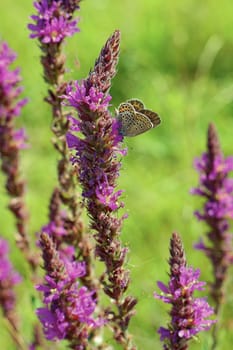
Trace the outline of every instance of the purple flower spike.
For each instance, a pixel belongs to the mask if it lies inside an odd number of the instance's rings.
[[[11,71],[10,66],[14,61],[16,57],[15,53],[11,50],[5,42],[0,42],[0,146],[1,168],[6,176],[6,182],[5,186],[10,198],[9,208],[13,214],[16,220],[17,234],[17,245],[24,255],[33,270],[36,268],[37,262],[36,256],[30,250],[30,244],[27,229],[28,213],[25,201],[25,182],[22,180],[20,172],[20,150],[26,147],[26,136],[23,129],[16,129],[15,124],[15,119],[20,115],[22,107],[26,104],[27,99],[20,99],[22,88],[19,84],[21,81],[20,70],[17,68]]]
[[[228,268],[233,262],[232,233],[229,232],[230,222],[233,218],[233,179],[229,178],[229,174],[233,169],[233,157],[224,158],[220,148],[217,132],[213,124],[210,124],[208,129],[207,152],[195,161],[195,165],[200,177],[198,187],[192,190],[192,194],[198,195],[204,199],[203,210],[194,212],[198,220],[205,221],[209,228],[209,231],[206,236],[210,244],[206,244],[202,238],[195,246],[197,249],[202,250],[211,262],[213,270],[213,276],[214,280],[211,284],[211,294],[215,303],[215,312],[218,313],[221,304],[224,298],[224,281],[226,280]]]
[[[169,313],[171,320],[167,328],[162,327],[157,331],[160,335],[160,340],[165,343],[163,346],[164,350],[184,350],[188,349],[188,342],[201,331],[207,330],[217,321],[208,319],[207,318],[213,314],[213,309],[210,307],[205,298],[194,298],[193,293],[197,290],[203,290],[205,283],[199,281],[200,271],[186,266],[186,260],[182,242],[178,234],[174,233],[172,236],[170,244],[170,257],[169,261],[170,267],[170,279],[167,286],[160,282],[158,282],[158,286],[162,292],[162,294],[154,293],[154,297],[163,301],[166,303],[171,304],[171,310]]]
[[[49,208],[49,222],[42,227],[41,231],[49,235],[52,239],[60,253],[60,256],[65,260],[73,260],[78,255],[84,259],[86,263],[86,273],[82,281],[88,289],[95,289],[93,280],[90,276],[92,269],[91,256],[92,246],[86,237],[84,237],[84,225],[81,218],[82,210],[80,203],[80,196],[77,189],[77,183],[72,166],[70,162],[70,152],[66,140],[66,134],[73,119],[67,120],[67,115],[63,112],[61,95],[65,93],[67,84],[64,80],[64,76],[66,59],[63,53],[63,47],[66,38],[80,31],[77,27],[78,20],[74,18],[74,12],[79,9],[80,0],[41,0],[34,3],[36,14],[30,17],[34,23],[27,26],[31,31],[30,37],[38,39],[41,51],[41,63],[43,67],[45,81],[49,84],[48,94],[44,100],[51,105],[52,117],[52,131],[55,137],[52,140],[55,148],[59,155],[57,166],[58,183],[55,187],[51,196]]]
[[[46,274],[44,283],[37,286],[37,289],[43,293],[43,301],[46,306],[37,309],[37,314],[42,324],[45,335],[47,339],[52,341],[65,339],[68,340],[72,349],[85,349],[88,343],[90,335],[96,329],[103,326],[106,321],[100,317],[93,317],[96,310],[96,305],[95,290],[91,291],[86,288],[79,285],[78,279],[82,278],[86,273],[85,263],[81,262],[64,260],[56,249],[54,243],[46,233],[42,233],[40,237],[40,245],[43,253],[44,267]]]
[[[66,91],[66,82],[64,82],[65,62],[65,57],[62,50],[66,38],[80,31],[77,27],[78,20],[74,18],[74,12],[79,9],[80,0],[41,0],[33,3],[37,13],[30,18],[35,22],[28,25],[28,27],[31,31],[30,38],[37,38],[40,44],[41,52],[41,62],[44,72],[44,79],[49,85],[48,95],[45,99],[51,106],[53,119],[52,126],[52,131],[55,136],[52,141],[56,150],[59,154],[59,160],[57,166],[58,184],[54,189],[50,200],[49,211],[49,222],[42,227],[41,231],[48,234],[56,243],[56,247],[63,258],[73,260],[77,249],[85,251],[86,256],[80,252],[87,264],[87,274],[85,278],[89,288],[92,281],[88,274],[91,269],[90,257],[88,253],[91,249],[90,244],[85,243],[83,236],[84,227],[81,217],[82,209],[80,205],[80,201],[76,186],[77,185],[73,170],[69,160],[70,156],[69,150],[66,141],[66,134],[68,130],[70,122],[67,117],[63,112],[61,95]]]
[[[117,55],[115,52],[119,43],[119,32],[117,31],[110,38],[101,52],[94,69],[87,79],[73,84],[67,87],[66,95],[62,97],[66,99],[65,104],[76,109],[79,114],[80,120],[75,124],[79,126],[78,130],[85,136],[85,140],[70,133],[67,134],[67,139],[68,145],[76,150],[76,155],[73,159],[73,163],[78,163],[80,173],[79,179],[83,185],[83,194],[93,215],[98,215],[92,211],[101,204],[109,211],[112,212],[123,206],[123,203],[117,201],[123,191],[115,191],[116,184],[115,179],[119,175],[120,163],[116,160],[119,154],[125,154],[121,147],[122,136],[119,133],[116,119],[113,118],[107,110],[111,96],[107,93],[110,86],[110,78],[114,75],[115,71],[114,65],[117,63]],[[102,79],[101,81],[98,74],[101,74]],[[75,125],[74,121],[71,125]],[[74,131],[74,126],[71,130]]]
[[[9,252],[8,244],[5,240],[0,237],[0,304],[4,315],[10,322],[13,326],[16,331],[17,327],[17,321],[16,316],[14,312],[16,300],[16,296],[14,291],[16,284],[21,283],[21,278],[19,274],[15,272],[11,263],[8,256]]]
[[[118,177],[121,164],[119,158],[127,152],[122,147],[122,137],[119,133],[118,121],[109,113],[108,108],[111,97],[109,93],[112,79],[116,72],[116,65],[118,60],[120,36],[119,31],[115,31],[107,41],[95,63],[94,68],[86,79],[72,84],[67,87],[66,95],[61,96],[65,99],[65,104],[74,108],[78,116],[76,122],[69,116],[72,121],[71,126],[71,132],[67,134],[67,142],[74,152],[72,161],[78,170],[77,176],[83,190],[82,195],[90,217],[96,243],[95,253],[99,260],[105,262],[105,270],[101,277],[101,282],[105,292],[116,304],[117,310],[106,311],[110,314],[115,339],[121,344],[127,344],[127,349],[134,349],[126,331],[136,302],[132,296],[124,298],[124,294],[128,287],[129,281],[129,272],[123,268],[128,249],[122,246],[119,237],[123,221],[126,216],[119,217],[117,211],[124,206],[120,198],[122,191],[116,189],[117,185],[116,181]],[[74,135],[75,130],[78,130],[78,135]]]
[[[23,89],[19,84],[21,81],[20,72],[18,68],[14,70],[10,70],[10,65],[14,62],[16,58],[16,54],[9,48],[6,42],[0,42],[0,134],[1,146],[3,142],[5,129],[11,127],[14,119],[20,115],[22,107],[27,103],[27,99],[19,99],[21,93]],[[25,137],[23,132],[18,131],[12,138],[20,145],[18,148],[24,147]]]

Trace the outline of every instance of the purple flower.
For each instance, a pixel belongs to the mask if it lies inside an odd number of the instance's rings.
[[[0,42],[0,145],[1,167],[6,176],[6,182],[5,186],[10,199],[9,208],[13,214],[16,220],[17,236],[17,244],[20,249],[33,270],[37,264],[36,255],[31,253],[29,239],[27,229],[28,214],[24,197],[25,191],[25,182],[22,180],[20,172],[20,149],[25,148],[26,135],[23,129],[16,129],[15,124],[15,118],[19,116],[22,108],[28,100],[19,98],[23,88],[18,84],[21,82],[20,71],[18,68],[11,70],[10,66],[14,61],[16,57],[15,53],[13,53],[5,42]]]
[[[65,136],[68,130],[69,122],[67,122],[67,115],[63,112],[61,95],[65,93],[67,84],[64,80],[65,65],[66,61],[65,56],[62,51],[66,36],[70,36],[79,31],[77,27],[78,20],[74,18],[74,11],[79,9],[80,0],[43,0],[33,3],[37,13],[31,17],[34,23],[27,26],[31,31],[30,38],[37,38],[39,42],[41,51],[41,56],[40,60],[43,67],[45,81],[49,84],[48,96],[44,100],[49,103],[51,107],[53,117],[52,126],[52,131],[54,135],[52,141],[58,154],[58,162],[57,167],[58,183],[52,194],[49,206],[49,222],[42,228],[42,232],[48,234],[50,238],[54,241],[56,248],[59,252],[61,260],[66,261],[66,260],[73,261],[77,254],[85,260],[87,273],[81,281],[90,289],[94,289],[94,283],[90,276],[92,273],[92,260],[91,256],[92,247],[89,241],[84,235],[84,225],[81,216],[82,212],[82,208],[76,186],[76,181],[70,160],[70,152],[67,145]]]
[[[66,84],[63,79],[65,68],[65,57],[62,51],[62,47],[65,37],[70,36],[80,30],[76,27],[78,20],[73,18],[73,14],[75,10],[79,9],[80,0],[43,0],[34,2],[34,6],[38,14],[31,16],[35,23],[27,25],[32,32],[30,37],[39,39],[41,51],[42,51],[41,60],[44,71],[44,78],[49,85],[48,96],[44,99],[52,106],[53,118],[52,130],[54,134],[53,143],[60,156],[57,166],[58,178],[58,186],[54,190],[51,197],[49,208],[49,223],[42,228],[42,232],[47,233],[56,243],[56,247],[60,252],[64,259],[68,258],[73,259],[75,249],[82,244],[83,223],[80,218],[81,210],[79,206],[79,201],[75,187],[75,181],[69,159],[69,150],[67,146],[65,136],[68,129],[68,125],[66,115],[63,115],[60,95],[66,90]]]
[[[43,301],[45,306],[37,309],[37,314],[42,324],[45,335],[48,340],[67,339],[73,347],[78,349],[78,346],[87,344],[89,336],[93,330],[104,325],[105,320],[99,317],[95,318],[94,314],[96,310],[96,304],[95,291],[90,291],[85,287],[80,285],[78,279],[82,278],[86,273],[85,263],[74,261],[72,262],[67,260],[61,259],[60,254],[55,248],[54,244],[47,234],[41,233],[40,244],[43,252],[44,266],[47,273],[44,283],[37,286],[37,289],[43,293]]]
[[[203,212],[197,211],[196,214],[200,220],[207,220],[212,217],[218,219],[222,219],[233,218],[233,179],[228,178],[228,174],[233,170],[233,157],[224,158],[221,153],[213,155],[207,154],[209,153],[204,153],[201,158],[197,158],[195,162],[195,167],[200,174],[200,183],[199,187],[193,189],[192,194],[200,195],[207,199],[208,199],[205,204]],[[214,157],[212,160],[212,156]]]
[[[179,350],[184,350],[188,348],[188,341],[201,331],[209,329],[216,320],[206,319],[213,314],[213,309],[210,307],[205,298],[194,298],[193,293],[197,290],[203,290],[204,288],[205,282],[199,281],[200,271],[186,266],[186,260],[184,255],[184,251],[181,240],[175,232],[172,236],[170,251],[171,256],[169,261],[170,265],[170,279],[167,286],[160,282],[157,283],[163,294],[154,293],[154,297],[161,300],[166,303],[171,304],[171,310],[169,313],[171,320],[167,328],[161,326],[158,332],[160,335],[160,340],[164,342],[164,350],[171,350],[176,349]]]
[[[47,234],[53,241],[56,245],[56,249],[59,251],[60,257],[64,262],[68,261],[72,262],[75,258],[77,242],[79,235],[79,231],[78,220],[76,221],[72,220],[70,215],[68,215],[67,210],[61,209],[60,196],[60,192],[58,188],[55,188],[51,197],[49,208],[49,222],[41,228],[41,232]]]
[[[232,233],[229,232],[230,220],[233,219],[233,179],[228,176],[233,169],[233,157],[224,157],[221,151],[219,142],[217,132],[213,124],[210,124],[208,129],[207,152],[195,160],[195,166],[199,174],[199,183],[198,187],[192,190],[192,194],[202,197],[204,202],[202,211],[196,211],[195,214],[198,220],[205,221],[210,230],[206,236],[208,240],[208,244],[201,238],[195,246],[198,249],[203,251],[210,260],[212,265],[214,281],[211,284],[211,294],[215,302],[215,311],[217,313],[224,296],[224,292],[223,288],[229,266],[233,263]]]
[[[119,134],[118,121],[110,116],[107,109],[111,96],[100,91],[93,86],[88,89],[87,85],[87,81],[81,81],[67,87],[66,104],[73,107],[82,115],[82,119],[76,122],[72,118],[72,132],[78,129],[86,136],[86,140],[69,133],[67,135],[67,142],[70,147],[76,149],[76,155],[73,159],[73,163],[78,163],[80,173],[79,178],[82,183],[84,188],[83,192],[83,196],[88,199],[95,197],[98,202],[103,204],[112,211],[116,210],[123,206],[123,203],[117,201],[123,191],[115,191],[114,178],[119,175],[120,164],[115,160],[118,154],[126,154],[125,150],[122,150],[120,142],[123,138]],[[88,145],[95,140],[96,143],[103,144],[99,154]],[[106,137],[106,145],[101,141]],[[89,115],[89,111],[94,115]],[[106,163],[106,159],[110,164]],[[109,170],[106,169],[108,165]]]
[[[7,318],[13,309],[14,311],[16,298],[14,288],[15,290],[15,285],[21,282],[21,278],[19,274],[15,272],[11,263],[9,259],[9,251],[8,244],[5,240],[0,237],[0,304],[2,308],[4,316]]]
[[[34,8],[38,11],[38,15],[31,16],[31,18],[36,24],[29,24],[28,27],[32,32],[30,36],[32,38],[39,38],[40,42],[45,44],[52,43],[61,43],[65,38],[73,35],[74,33],[80,31],[77,27],[78,19],[72,20],[69,12],[67,12],[66,4],[61,1],[54,1],[42,0],[34,3]]]
[[[16,152],[20,149],[25,147],[26,136],[23,129],[16,130],[14,126],[14,119],[20,115],[22,107],[27,103],[27,99],[19,99],[21,93],[23,89],[19,84],[21,80],[19,67],[14,70],[10,70],[10,65],[14,62],[16,58],[16,54],[9,48],[6,42],[0,42],[0,154],[8,155],[12,152]]]
[[[18,85],[21,81],[20,72],[19,68],[13,69],[15,70],[10,70],[10,65],[14,62],[16,58],[16,54],[9,48],[6,42],[0,42],[0,140],[0,151],[7,146],[3,144],[3,140],[5,140],[4,134],[8,129],[12,132],[11,136],[13,140],[11,142],[16,141],[18,148],[24,147],[25,135],[22,130],[10,130],[12,127],[13,119],[19,116],[21,112],[22,107],[27,103],[27,99],[18,99],[22,91],[22,87]],[[6,137],[9,138],[9,135]]]
[[[59,222],[50,221],[49,223],[41,228],[41,232],[48,234],[53,240],[56,244],[56,248],[58,249],[60,254],[60,258],[65,262],[66,261],[73,261],[75,257],[75,248],[74,246],[67,243],[69,240],[73,232],[70,228],[64,226],[66,226],[65,219],[63,222],[63,217],[62,214],[59,218]]]
[[[38,14],[30,16],[34,23],[28,24],[28,27],[31,32],[30,37],[33,38],[38,38],[42,53],[41,58],[41,62],[44,72],[44,78],[47,83],[55,88],[49,90],[49,95],[45,100],[55,108],[54,117],[58,128],[57,132],[60,136],[62,131],[63,135],[67,130],[66,124],[64,123],[61,109],[59,108],[61,101],[58,96],[64,93],[66,85],[63,80],[65,69],[65,56],[62,52],[62,45],[64,42],[65,38],[71,36],[77,32],[79,32],[79,28],[77,28],[78,19],[73,19],[74,11],[79,8],[80,0],[61,1],[53,0],[43,0],[34,2],[34,6]],[[53,129],[54,133],[56,134],[55,129]]]
[[[80,82],[76,81],[71,85],[67,85],[66,95],[67,105],[71,106],[78,110],[82,112],[83,108],[87,108],[91,111],[94,112],[103,110],[103,111],[107,109],[109,105],[109,101],[111,100],[111,96],[109,95],[105,95],[105,94],[94,87],[89,88],[85,85],[87,85],[84,80]]]
[[[123,268],[128,249],[122,246],[119,238],[122,224],[126,216],[119,217],[117,211],[124,205],[120,198],[123,190],[117,190],[117,180],[121,166],[120,157],[126,154],[126,150],[122,147],[122,136],[119,131],[118,121],[110,113],[108,109],[111,98],[109,91],[112,79],[116,72],[116,65],[118,60],[120,35],[119,31],[115,31],[107,41],[88,76],[85,80],[75,82],[67,87],[66,94],[62,96],[65,100],[65,104],[74,108],[77,115],[77,120],[73,115],[68,117],[71,122],[70,133],[66,134],[68,146],[73,150],[72,162],[78,171],[77,176],[82,188],[82,194],[91,222],[91,227],[94,231],[94,237],[96,241],[95,253],[99,260],[105,262],[105,271],[100,278],[105,292],[115,303],[117,310],[106,310],[110,315],[115,339],[122,344],[130,343],[129,337],[126,332],[136,301],[132,296],[124,298],[124,294],[128,287],[129,281],[129,272]]]

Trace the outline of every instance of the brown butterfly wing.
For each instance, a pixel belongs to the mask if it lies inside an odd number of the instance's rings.
[[[118,108],[118,112],[119,114],[127,111],[128,112],[134,114],[135,112],[135,111],[132,105],[128,103],[121,103]]]
[[[133,106],[128,103],[122,103],[118,108],[117,120],[118,119],[120,123],[120,131],[123,136],[127,135],[127,131],[130,127],[133,122],[135,114],[135,110],[134,110]]]
[[[139,135],[153,128],[153,125],[148,117],[143,114],[136,112],[134,117],[132,121],[131,119],[131,122],[127,124],[126,128],[125,125],[125,120],[123,115],[122,126],[123,135],[126,136],[131,137]]]
[[[137,99],[131,99],[126,102],[130,103],[134,108],[136,112],[137,111],[140,112],[143,108],[144,110],[144,106],[143,102]]]
[[[153,128],[160,124],[161,122],[161,120],[158,114],[157,113],[150,110],[144,109],[143,109],[139,112],[145,115],[149,118],[153,125]]]

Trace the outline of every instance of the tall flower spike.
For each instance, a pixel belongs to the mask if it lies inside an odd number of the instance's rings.
[[[53,142],[55,149],[59,152],[60,156],[57,167],[58,179],[58,186],[54,190],[51,197],[49,211],[49,216],[50,222],[42,228],[42,231],[48,233],[56,242],[57,248],[61,249],[66,256],[70,255],[72,261],[77,249],[82,253],[78,254],[86,261],[87,273],[84,277],[89,288],[92,280],[90,276],[91,272],[90,254],[89,242],[85,239],[83,234],[84,228],[81,218],[82,209],[76,187],[77,185],[73,170],[70,163],[70,155],[65,136],[68,129],[69,123],[65,114],[62,110],[62,100],[61,95],[65,92],[66,84],[63,79],[65,68],[65,58],[62,49],[65,39],[70,36],[79,31],[77,27],[77,19],[73,18],[75,10],[79,9],[80,0],[69,0],[65,1],[49,0],[45,0],[33,3],[38,13],[31,17],[35,23],[27,25],[32,32],[31,37],[39,40],[42,53],[41,60],[43,67],[45,80],[50,86],[46,100],[52,106],[53,119],[52,130],[54,134]]]
[[[154,297],[161,300],[166,303],[171,304],[171,310],[169,313],[171,320],[167,327],[161,327],[158,331],[161,340],[164,344],[163,346],[164,350],[187,350],[189,341],[201,331],[208,330],[215,321],[207,319],[205,319],[213,314],[213,309],[210,307],[205,298],[194,298],[193,294],[195,290],[203,290],[204,282],[199,282],[200,271],[187,266],[186,263],[185,255],[181,240],[177,233],[173,233],[170,243],[170,256],[169,263],[170,267],[169,282],[167,286],[160,282],[156,283],[162,292],[161,295],[157,293],[154,293]]]
[[[200,175],[199,180],[199,186],[191,190],[191,194],[198,195],[204,199],[204,203],[202,211],[196,211],[195,214],[198,219],[207,223],[208,229],[206,236],[208,241],[207,245],[201,237],[199,242],[195,245],[196,249],[202,250],[211,262],[213,274],[213,280],[210,284],[210,293],[214,301],[215,309],[215,314],[219,314],[225,295],[224,287],[230,265],[232,265],[233,261],[232,233],[229,232],[230,222],[233,218],[233,179],[228,177],[233,168],[233,157],[224,158],[221,149],[216,129],[214,125],[210,124],[208,129],[207,142],[207,152],[195,160],[195,166]],[[215,349],[217,345],[217,325],[214,326],[213,333],[213,344],[212,349]]]
[[[129,271],[125,270],[123,266],[126,258],[127,248],[121,246],[120,234],[124,216],[120,218],[117,212],[124,205],[120,200],[121,190],[116,191],[116,182],[121,164],[119,160],[119,155],[125,155],[125,151],[121,145],[122,137],[118,131],[118,122],[108,113],[108,107],[111,97],[108,93],[111,78],[115,75],[119,52],[120,33],[117,31],[108,39],[97,60],[94,68],[85,80],[77,82],[67,88],[66,97],[66,104],[74,108],[78,115],[78,119],[71,117],[72,130],[81,132],[81,137],[74,136],[72,132],[67,135],[68,146],[76,151],[72,162],[79,170],[77,175],[83,189],[83,196],[91,221],[91,227],[95,233],[96,246],[95,253],[98,258],[105,263],[105,270],[100,279],[105,292],[115,303],[117,311],[109,309],[109,315],[113,329],[115,339],[127,349],[134,349],[127,331],[128,324],[134,312],[133,309],[137,301],[133,297],[123,297],[129,285]]]
[[[230,220],[233,219],[233,179],[229,178],[229,174],[233,169],[233,157],[224,158],[220,148],[217,132],[213,124],[210,124],[208,129],[207,152],[195,161],[195,166],[200,175],[199,187],[192,189],[192,194],[201,196],[204,200],[203,210],[194,212],[196,216],[200,221],[205,221],[210,230],[206,236],[208,239],[209,245],[204,244],[202,238],[195,248],[202,250],[210,260],[212,265],[214,281],[211,284],[211,294],[215,303],[215,311],[217,314],[223,301],[224,295],[224,281],[226,280],[228,268],[233,262],[232,234],[229,232]]]
[[[20,115],[22,107],[26,104],[27,99],[20,99],[20,95],[22,91],[22,87],[18,86],[21,80],[19,68],[10,71],[10,65],[15,61],[16,55],[8,46],[6,42],[0,42],[0,145],[1,167],[6,176],[6,189],[11,199],[9,204],[9,208],[15,217],[17,230],[17,244],[34,271],[37,265],[37,260],[31,251],[27,229],[28,213],[25,202],[25,181],[21,179],[20,168],[20,150],[25,147],[25,143],[26,139],[24,130],[22,129],[17,130],[15,126],[15,119]]]
[[[77,262],[71,262],[67,260],[61,259],[60,254],[57,250],[51,238],[43,232],[40,237],[40,244],[43,254],[44,267],[46,274],[44,283],[37,286],[37,289],[43,293],[43,301],[46,306],[37,309],[37,314],[43,326],[44,332],[47,339],[53,341],[65,339],[69,342],[70,349],[87,349],[90,335],[95,329],[103,326],[105,322],[103,318],[95,318],[94,314],[96,307],[95,290],[91,291],[86,288],[79,285],[78,279],[86,274],[85,263]]]
[[[0,237],[0,306],[2,309],[3,315],[9,323],[9,327],[12,338],[17,346],[18,349],[23,349],[25,344],[22,344],[22,340],[20,336],[19,329],[19,320],[18,320],[15,308],[16,302],[15,286],[21,282],[21,276],[14,270],[12,265],[9,259],[9,250],[8,243],[4,239]]]

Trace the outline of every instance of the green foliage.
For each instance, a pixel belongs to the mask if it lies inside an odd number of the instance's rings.
[[[232,140],[233,120],[233,79],[232,74],[233,34],[233,20],[232,1],[222,0],[220,5],[217,0],[198,1],[190,0],[171,1],[153,0],[96,1],[92,0],[83,0],[80,13],[81,19],[79,25],[82,31],[67,42],[66,51],[68,68],[67,79],[79,79],[87,75],[107,37],[118,27],[122,32],[121,54],[118,71],[112,86],[112,111],[121,102],[129,98],[136,97],[144,101],[145,105],[161,115],[162,123],[158,128],[135,138],[124,140],[129,152],[124,161],[118,186],[125,189],[123,198],[129,217],[125,222],[121,240],[131,248],[128,266],[131,271],[132,281],[130,292],[139,298],[136,315],[132,320],[130,331],[134,334],[139,349],[161,348],[157,332],[158,326],[166,324],[168,310],[160,302],[152,299],[157,280],[167,281],[167,265],[169,241],[172,231],[178,231],[184,240],[188,263],[202,270],[202,280],[211,279],[210,263],[200,253],[193,250],[192,245],[207,229],[193,217],[193,211],[201,205],[198,199],[190,196],[189,189],[197,184],[197,176],[192,166],[193,159],[205,150],[207,126],[210,121],[214,122],[218,130],[223,150],[226,155],[233,154]],[[49,108],[43,101],[47,88],[43,80],[39,59],[40,54],[36,41],[28,40],[27,22],[32,11],[32,2],[24,0],[17,2],[10,0],[1,5],[1,36],[18,55],[17,66],[21,66],[25,96],[29,96],[30,100],[18,122],[20,126],[25,125],[29,138],[30,148],[22,152],[22,173],[28,181],[28,204],[31,210],[30,230],[33,236],[47,220],[48,203],[56,178],[56,162],[58,157],[51,144],[52,135],[50,131],[51,117]],[[232,319],[232,297],[229,297],[223,316],[223,325],[220,330],[221,350],[228,350],[233,342]],[[1,217],[1,234],[14,242],[14,227],[7,209],[7,198],[4,191],[4,177],[0,175]],[[20,307],[25,333],[30,334],[31,295],[35,293],[27,281],[28,295],[23,288],[19,289]],[[25,266],[17,249],[12,244],[12,259],[23,277],[28,278]],[[209,334],[202,334],[200,342],[192,342],[190,349],[209,349]],[[13,349],[12,343],[5,331],[1,340],[4,348]],[[229,286],[229,295],[232,295],[232,282]]]

